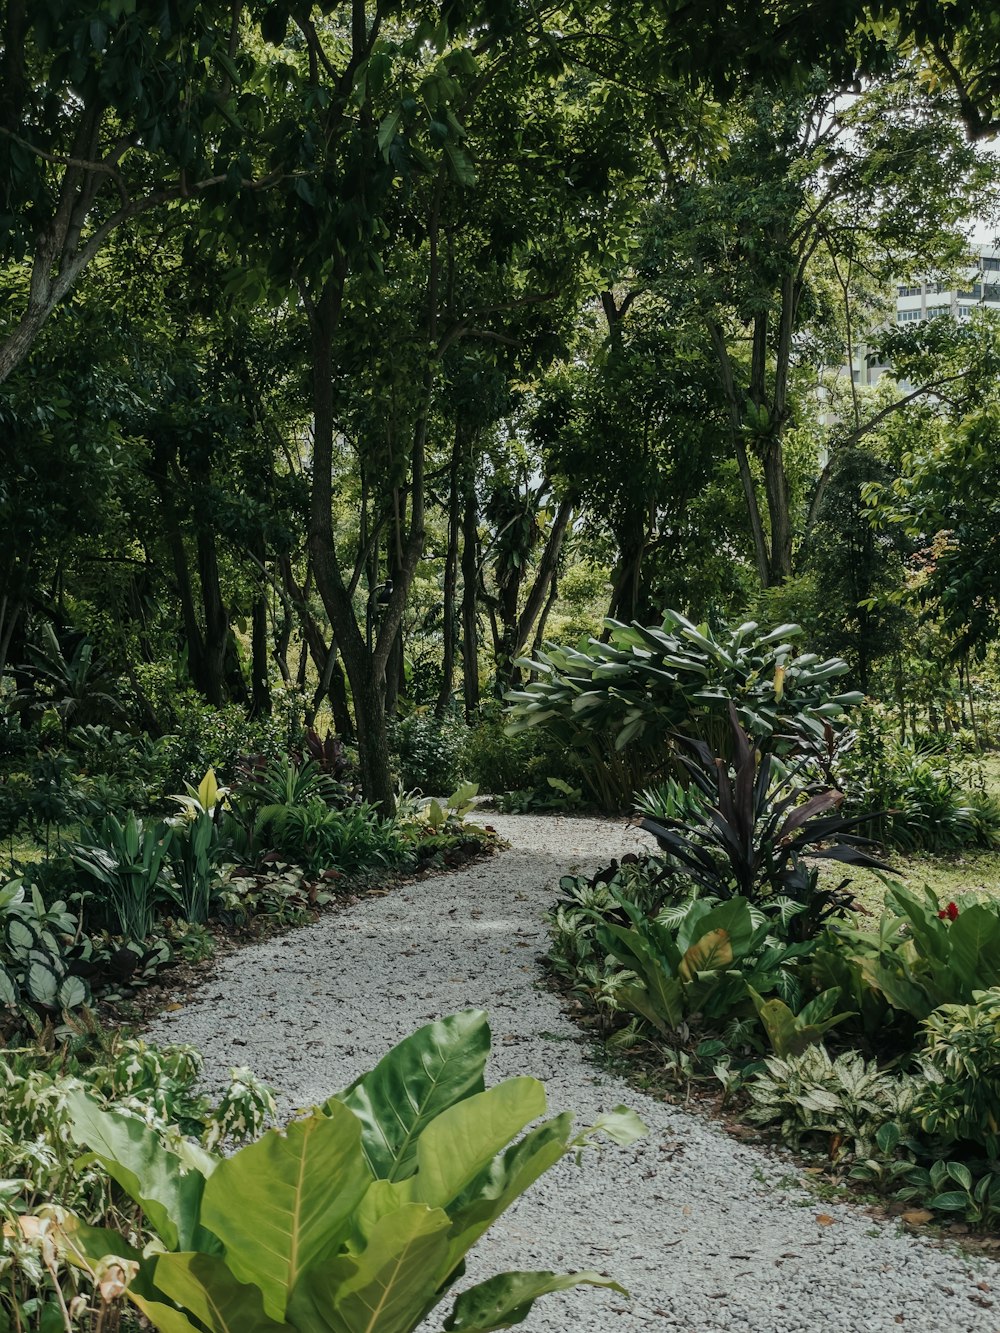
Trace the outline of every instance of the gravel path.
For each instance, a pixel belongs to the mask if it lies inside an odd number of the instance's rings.
[[[650,1128],[640,1144],[588,1154],[581,1169],[568,1159],[534,1186],[482,1242],[469,1263],[469,1281],[509,1268],[593,1268],[610,1273],[631,1291],[631,1301],[592,1288],[542,1299],[522,1327],[529,1333],[634,1333],[648,1329],[774,1333],[807,1330],[841,1333],[999,1333],[1000,1268],[986,1260],[968,1260],[881,1224],[849,1205],[819,1203],[796,1184],[786,1163],[733,1139],[708,1121],[647,1097],[594,1068],[556,997],[538,985],[536,956],[545,947],[543,916],[558,876],[574,868],[594,867],[635,846],[641,835],[605,821],[515,815],[492,820],[512,847],[494,860],[371,899],[300,931],[230,956],[184,1009],[161,1017],[152,1037],[193,1043],[204,1051],[208,1077],[219,1080],[230,1065],[248,1064],[280,1090],[285,1111],[319,1102],[374,1063],[389,1046],[427,1020],[468,1007],[486,1007],[494,1029],[493,1079],[527,1073],[545,1080],[552,1110],[575,1109],[581,1123],[621,1101],[635,1108]]]

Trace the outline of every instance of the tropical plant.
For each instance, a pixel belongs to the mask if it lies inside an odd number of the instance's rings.
[[[817,869],[805,866],[805,856],[884,870],[892,869],[863,850],[872,842],[849,831],[867,816],[844,817],[837,813],[845,798],[833,789],[812,791],[800,784],[804,764],[784,771],[772,753],[757,751],[738,721],[734,704],[729,707],[733,770],[701,740],[685,737],[682,744],[691,754],[681,756],[685,768],[702,799],[692,803],[682,816],[659,821],[644,817],[640,827],[653,834],[670,859],[669,864],[703,891],[721,899],[737,895],[760,904],[786,897],[808,908],[800,923],[810,935],[817,924],[851,901],[840,890],[819,890]]]
[[[256,831],[259,839],[268,841],[281,856],[302,866],[310,874],[317,875],[326,870],[336,870],[349,875],[382,868],[391,868],[406,862],[411,853],[394,820],[381,817],[375,807],[362,802],[343,809],[330,808],[322,798],[314,797],[299,805],[266,807],[258,817]]]
[[[1000,1157],[1000,990],[974,991],[971,1004],[944,1004],[933,1011],[922,1024],[925,1043],[922,1063],[924,1079],[916,1097],[913,1113],[923,1132],[945,1153],[959,1143],[981,1147],[991,1161]]]
[[[661,628],[606,620],[607,642],[592,638],[576,649],[551,645],[519,665],[533,672],[530,684],[505,696],[511,705],[507,730],[512,733],[543,726],[565,746],[585,758],[583,773],[596,798],[606,807],[623,806],[650,775],[662,774],[669,760],[668,738],[675,733],[701,737],[715,753],[725,753],[732,736],[727,720],[730,704],[754,739],[788,738],[788,745],[825,744],[828,728],[843,722],[846,709],[862,697],[851,693],[833,694],[831,683],[847,671],[847,664],[839,659],[822,662],[813,654],[795,654],[792,641],[803,632],[795,625],[784,625],[764,634],[754,621],[713,633],[705,626],[697,627],[676,611],[667,611]]]
[[[887,891],[884,910],[876,931],[867,932],[843,925],[828,933],[823,946],[826,954],[837,951],[850,960],[862,982],[911,1025],[925,1019],[941,1005],[972,1002],[976,992],[1000,986],[1000,904],[993,901],[955,904],[943,909],[935,895],[928,887],[921,896],[898,884],[890,884]]]
[[[847,1153],[860,1157],[872,1156],[876,1134],[884,1123],[906,1118],[915,1092],[912,1078],[881,1071],[875,1061],[866,1061],[858,1052],[848,1051],[832,1059],[822,1045],[812,1044],[799,1054],[765,1059],[764,1068],[751,1076],[744,1085],[752,1103],[745,1115],[751,1123],[777,1127],[784,1141],[797,1148],[810,1138],[825,1139],[834,1157]]]
[[[144,1237],[141,1215],[130,1215],[99,1162],[82,1160],[70,1133],[70,1096],[84,1088],[102,1104],[165,1134],[182,1131],[209,1145],[224,1139],[231,1143],[258,1135],[275,1110],[270,1091],[242,1070],[233,1070],[217,1104],[196,1089],[202,1072],[201,1056],[191,1047],[154,1047],[143,1041],[100,1030],[92,1021],[78,1022],[64,1032],[64,1039],[53,1051],[50,1032],[36,1044],[5,1052],[0,1068],[0,1213],[4,1239],[0,1276],[0,1328],[40,1331],[68,1329],[61,1311],[89,1304],[79,1277],[57,1254],[50,1237],[58,1231],[54,1221],[70,1209],[88,1226],[127,1225]]]
[[[403,1041],[367,1074],[308,1115],[225,1158],[204,1153],[114,1113],[99,1111],[83,1093],[73,1097],[73,1135],[143,1209],[163,1247],[140,1254],[122,1235],[71,1224],[63,1232],[66,1248],[97,1280],[111,1255],[122,1268],[124,1293],[162,1333],[205,1327],[247,1333],[314,1333],[331,1329],[408,1333],[439,1303],[464,1270],[464,1255],[514,1200],[551,1165],[601,1132],[630,1143],[643,1131],[633,1114],[619,1107],[588,1130],[574,1134],[569,1113],[543,1122],[510,1143],[546,1110],[544,1091],[536,1079],[516,1078],[486,1090],[483,1073],[491,1044],[485,1014],[470,1011],[430,1024]],[[581,1283],[616,1287],[597,1273],[523,1272],[496,1276],[460,1294],[443,1326],[458,1333],[487,1333],[521,1321],[537,1296]]]
[[[800,1055],[809,1046],[820,1042],[827,1031],[854,1015],[850,1012],[836,1012],[841,997],[839,989],[835,987],[823,992],[805,1004],[797,1015],[781,998],[773,997],[765,1001],[749,984],[748,988],[760,1021],[764,1027],[775,1055],[781,1058]]]
[[[879,840],[910,851],[919,848],[946,851],[967,847],[992,847],[1000,843],[1000,808],[990,796],[965,788],[946,754],[935,754],[912,738],[904,743],[895,736],[888,720],[869,707],[861,711],[849,745],[843,748],[837,762],[838,780],[846,793],[848,806],[854,811],[875,810],[881,812],[863,829]]]
[[[123,710],[107,665],[96,655],[94,645],[87,637],[81,637],[70,655],[66,655],[51,623],[41,625],[38,641],[29,650],[30,661],[21,668],[32,684],[18,692],[13,701],[15,707],[36,712],[49,708],[57,714],[64,730],[72,724],[83,725],[104,718],[121,716]]]
[[[594,931],[598,941],[635,980],[615,988],[618,1004],[642,1016],[663,1036],[673,1035],[695,1020],[716,1025],[736,1014],[752,1012],[752,993],[777,991],[792,999],[799,997],[794,964],[811,946],[782,943],[772,935],[773,923],[740,896],[723,901],[701,897],[665,910],[652,919],[621,895],[614,895],[630,924],[603,923]]]
[[[187,793],[170,798],[181,805],[183,814],[170,822],[174,833],[169,849],[173,883],[171,887],[185,921],[201,924],[206,922],[210,913],[212,898],[221,880],[221,866],[225,858],[225,848],[219,823],[228,789],[219,786],[213,769],[209,769],[197,788],[187,784]]]
[[[0,1011],[7,1010],[6,1028],[19,1027],[29,1016],[23,1011],[26,1005],[51,1014],[79,1008],[90,1002],[90,989],[87,980],[93,949],[90,941],[80,937],[79,921],[60,900],[47,909],[36,887],[27,893],[20,877],[0,888]]]
[[[129,940],[140,942],[153,933],[157,899],[165,884],[165,864],[174,832],[167,824],[144,821],[131,812],[123,824],[112,815],[106,817],[98,830],[75,844],[71,851],[72,860],[79,868],[104,888],[117,930]]]

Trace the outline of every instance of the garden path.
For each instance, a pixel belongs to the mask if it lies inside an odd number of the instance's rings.
[[[703,1116],[665,1105],[595,1067],[558,997],[540,985],[536,956],[545,948],[544,916],[560,874],[597,866],[637,845],[642,835],[617,823],[552,816],[497,816],[491,821],[512,846],[491,861],[409,885],[222,960],[215,974],[180,1010],[162,1015],[152,1034],[156,1039],[192,1042],[204,1052],[207,1078],[219,1083],[231,1065],[248,1065],[279,1089],[284,1112],[320,1101],[345,1085],[412,1029],[442,1014],[474,1006],[489,1010],[494,1033],[493,1079],[527,1073],[545,1080],[552,1109],[575,1109],[582,1123],[622,1101],[635,1108],[650,1128],[644,1142],[587,1153],[581,1168],[568,1159],[532,1188],[481,1243],[468,1265],[470,1282],[504,1269],[593,1268],[609,1273],[630,1290],[631,1299],[588,1288],[541,1300],[522,1326],[527,1333],[635,1333],[647,1329],[773,1333],[807,1330],[858,1333],[996,1333],[1000,1326],[1000,1265],[969,1259],[874,1220],[858,1207],[818,1201],[797,1183],[798,1172],[779,1156],[739,1142]]]

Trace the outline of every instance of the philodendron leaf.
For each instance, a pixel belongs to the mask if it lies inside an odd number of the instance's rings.
[[[620,1285],[596,1272],[583,1272],[559,1275],[546,1271],[536,1272],[512,1272],[501,1274],[463,1292],[458,1298],[443,1326],[445,1333],[490,1333],[522,1323],[528,1314],[534,1301],[544,1295],[582,1285],[607,1287],[623,1295],[629,1294]]]
[[[273,1320],[284,1320],[290,1291],[309,1267],[334,1253],[349,1228],[350,1216],[373,1180],[361,1149],[361,1124],[346,1107],[333,1101],[326,1111],[292,1123],[283,1133],[273,1129],[220,1164],[206,1184],[201,1219],[225,1246],[226,1262],[238,1280],[257,1285],[263,1293],[265,1311]]]
[[[530,1131],[495,1160],[448,1208],[453,1224],[449,1239],[449,1272],[460,1262],[468,1251],[506,1209],[514,1202],[547,1170],[565,1156],[572,1127],[572,1114],[564,1112]]]
[[[264,1313],[261,1290],[256,1286],[238,1282],[221,1256],[192,1253],[165,1254],[156,1261],[154,1281],[157,1288],[212,1333],[294,1333],[289,1325],[271,1319]],[[136,1300],[142,1309],[154,1303],[140,1300]],[[155,1312],[150,1318],[156,1324]]]
[[[541,1083],[531,1077],[513,1078],[468,1098],[444,1111],[424,1129],[417,1143],[418,1172],[412,1179],[412,1198],[436,1207],[446,1208],[490,1166],[496,1156],[533,1120],[544,1114],[546,1107],[545,1091]]]
[[[450,1220],[442,1210],[419,1204],[405,1204],[382,1217],[373,1227],[366,1247],[360,1254],[341,1257],[327,1264],[310,1266],[303,1274],[291,1297],[289,1311],[297,1329],[327,1333],[411,1333],[435,1300],[435,1294],[448,1273],[446,1266],[448,1251],[447,1236]]]
[[[375,1068],[334,1099],[346,1105],[362,1123],[362,1148],[375,1177],[391,1180],[401,1180],[416,1170],[416,1142],[423,1129],[445,1109],[484,1089],[483,1073],[490,1050],[490,1030],[485,1012],[467,1011],[431,1023],[406,1038],[384,1057]]]
[[[91,1149],[108,1173],[143,1210],[167,1249],[213,1248],[212,1238],[205,1235],[199,1224],[199,1210],[206,1178],[197,1170],[185,1171],[179,1157],[161,1145],[158,1134],[136,1118],[101,1110],[84,1092],[73,1090],[66,1095],[70,1113],[70,1132],[76,1142]]]

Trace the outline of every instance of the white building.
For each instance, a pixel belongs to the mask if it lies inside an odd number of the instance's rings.
[[[957,286],[945,281],[912,281],[896,285],[896,324],[901,327],[943,316],[950,316],[958,320],[970,319],[976,311],[989,310],[1000,312],[1000,254],[996,242],[973,244],[975,259],[968,269],[965,282]],[[886,363],[877,361],[863,346],[855,357],[852,373],[855,383],[874,385],[889,368]]]

